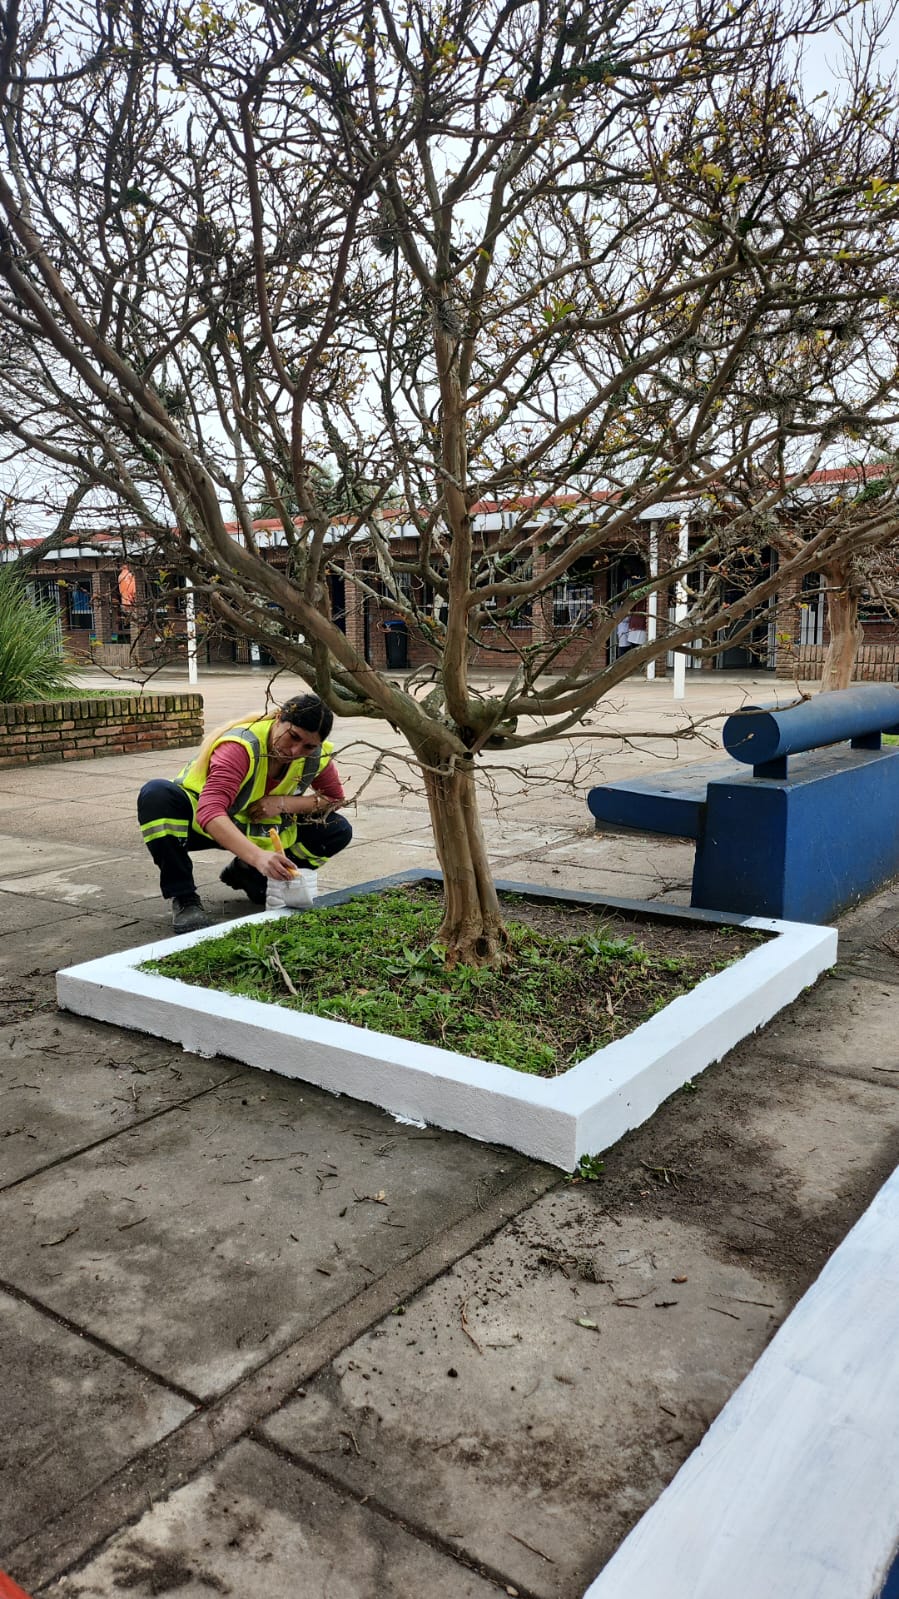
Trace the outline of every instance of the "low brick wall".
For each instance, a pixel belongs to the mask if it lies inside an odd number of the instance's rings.
[[[853,674],[853,681],[899,682],[899,643],[881,644],[863,644],[858,648]],[[799,645],[791,658],[784,661],[785,670],[778,670],[778,676],[797,676],[803,680],[816,680],[822,677],[826,651],[824,645]]]
[[[203,703],[200,694],[181,693],[0,704],[0,768],[43,762],[81,760],[101,756],[160,750],[198,745],[203,739]]]

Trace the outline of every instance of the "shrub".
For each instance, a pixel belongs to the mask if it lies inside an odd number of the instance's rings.
[[[12,568],[0,565],[0,703],[46,698],[71,686],[70,672],[59,635],[57,618],[51,607],[36,603],[29,597],[25,584]]]

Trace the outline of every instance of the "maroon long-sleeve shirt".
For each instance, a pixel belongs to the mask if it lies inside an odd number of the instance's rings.
[[[199,798],[196,816],[198,825],[205,830],[209,821],[220,815],[229,812],[249,771],[250,759],[248,751],[238,742],[225,741],[216,748],[210,761],[208,774]],[[310,789],[325,796],[330,800],[343,803],[345,796],[338,771],[332,758],[313,781]],[[270,774],[265,793],[269,792],[278,779]]]

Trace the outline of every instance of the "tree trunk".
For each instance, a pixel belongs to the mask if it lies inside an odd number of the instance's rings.
[[[841,689],[849,686],[852,680],[857,651],[862,639],[862,630],[859,620],[859,595],[852,571],[847,565],[840,564],[827,569],[827,617],[829,633],[829,642],[823,667],[821,691]]]
[[[508,940],[487,859],[486,846],[477,809],[474,773],[457,766],[446,776],[426,770],[425,783],[438,858],[444,879],[444,917],[436,939],[446,947],[448,964],[499,965]]]

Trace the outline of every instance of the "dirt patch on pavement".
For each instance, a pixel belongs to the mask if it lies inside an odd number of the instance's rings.
[[[648,1123],[628,1134],[604,1158],[603,1178],[594,1187],[597,1206],[610,1216],[635,1211],[647,1217],[668,1216],[701,1225],[718,1255],[774,1277],[795,1298],[803,1292],[899,1162],[899,1093],[788,1060],[759,1063],[749,1041],[666,1102]],[[795,1128],[807,1129],[801,1147],[796,1147]]]

